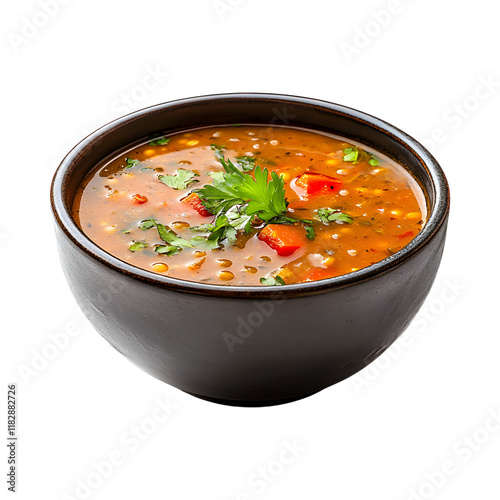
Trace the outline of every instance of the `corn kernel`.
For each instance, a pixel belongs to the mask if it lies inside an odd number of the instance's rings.
[[[411,212],[406,215],[407,220],[408,219],[417,219],[421,218],[421,213],[419,212]]]
[[[169,269],[168,265],[164,263],[154,263],[152,266],[152,267],[155,272],[162,273],[168,271]]]
[[[187,222],[181,221],[174,221],[176,222],[172,222],[171,225],[173,228],[178,230],[181,229],[189,228],[190,226]]]
[[[187,266],[189,270],[195,271],[199,269],[205,261],[205,257],[202,257],[195,260],[195,261]]]
[[[335,258],[332,256],[328,256],[324,261],[324,265],[327,267],[332,267],[335,262]]]
[[[228,281],[234,279],[234,275],[232,272],[228,271],[222,271],[218,273],[219,280],[220,279],[224,281]]]

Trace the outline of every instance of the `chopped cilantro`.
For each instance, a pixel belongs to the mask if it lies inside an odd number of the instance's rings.
[[[315,233],[314,229],[312,225],[307,225],[305,226],[306,232],[306,237],[311,240],[313,240],[315,237]]]
[[[178,190],[185,189],[194,183],[199,181],[193,178],[199,175],[189,170],[181,169],[176,170],[176,175],[171,175],[167,174],[158,176],[159,180],[168,186],[174,189]]]
[[[355,163],[358,161],[366,161],[372,166],[377,166],[379,163],[379,161],[374,155],[356,147],[350,147],[352,148],[347,148],[343,150],[344,155],[343,160],[347,162],[351,162]]]
[[[284,280],[279,276],[267,276],[269,277],[264,277],[260,278],[260,282],[264,285],[269,286],[281,286],[286,284]]]
[[[125,167],[126,169],[131,168],[140,163],[141,163],[140,160],[128,158],[125,158],[125,163],[126,163]]]
[[[255,167],[256,158],[252,156],[240,156],[235,158],[236,163],[240,166],[243,171],[250,171],[254,169]]]
[[[224,182],[224,172],[219,171],[215,171],[213,172],[209,172],[208,175],[210,175],[214,181],[220,182]]]
[[[154,137],[149,143],[150,146],[165,145],[169,143],[171,139],[170,138],[166,138],[163,136],[156,136],[158,137]]]
[[[155,252],[164,255],[171,256],[175,255],[181,251],[182,249],[179,247],[172,245],[157,245],[155,248]]]
[[[331,208],[322,208],[317,210],[317,214],[316,219],[324,223],[327,223],[335,221],[341,221],[347,223],[352,223],[353,220],[352,217],[347,214],[340,212],[340,210]]]
[[[168,255],[174,255],[185,248],[191,248],[195,246],[192,243],[176,235],[175,232],[166,226],[157,222],[153,217],[142,221],[139,227],[143,230],[148,230],[156,226],[159,238],[168,245],[160,245],[155,247],[155,252]]]
[[[215,155],[218,160],[224,155],[224,150],[227,148],[223,145],[211,144],[210,147],[215,153]]]
[[[148,244],[143,242],[137,241],[136,241],[131,245],[128,247],[129,251],[134,252],[139,251],[143,249],[148,247]]]
[[[357,147],[352,147],[354,148],[347,148],[343,150],[344,154],[343,160],[347,162],[354,162],[358,159],[359,151]]]

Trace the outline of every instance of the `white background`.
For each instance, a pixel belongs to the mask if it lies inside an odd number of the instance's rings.
[[[1,275],[3,401],[8,381],[18,383],[18,499],[121,498],[240,500],[245,498],[280,499],[500,499],[500,380],[498,310],[498,226],[500,81],[498,13],[492,1],[459,2],[422,0],[364,0],[359,2],[232,0],[163,1],[144,0],[140,2],[48,0],[44,15],[43,0],[22,0],[2,7],[2,116],[0,253]],[[424,308],[400,342],[360,374],[305,400],[278,407],[255,409],[225,407],[197,400],[146,375],[114,351],[79,313],[59,267],[49,206],[49,184],[55,168],[72,146],[100,125],[133,110],[168,100],[202,94],[237,91],[275,92],[321,98],[363,110],[405,130],[432,150],[451,181],[452,207],[447,245],[437,280]],[[166,420],[157,398],[176,407]],[[7,467],[7,447],[1,446],[2,479]],[[6,420],[2,417],[0,435],[6,435]],[[286,444],[295,448],[295,455],[283,452]],[[138,427],[142,438],[131,437]],[[145,77],[153,71],[157,80]]]

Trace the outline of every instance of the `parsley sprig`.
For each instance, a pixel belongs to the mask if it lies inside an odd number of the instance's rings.
[[[176,190],[180,190],[185,189],[195,183],[199,181],[193,178],[199,176],[194,172],[189,170],[183,169],[179,169],[176,171],[176,175],[172,175],[168,174],[158,176],[159,180],[168,186]]]
[[[155,248],[155,252],[161,254],[165,254],[169,256],[174,255],[178,253],[185,248],[193,248],[195,245],[189,241],[177,236],[176,233],[166,226],[158,222],[153,218],[142,220],[139,226],[141,230],[148,230],[154,227],[156,227],[159,236],[162,241],[166,243],[166,245],[157,245]]]
[[[273,218],[285,214],[288,204],[285,198],[284,180],[273,171],[270,180],[268,168],[255,167],[254,176],[244,173],[237,168],[230,159],[226,160],[221,156],[220,161],[225,171],[222,181],[214,177],[212,185],[206,185],[202,188],[195,190],[207,210],[216,215],[226,212],[236,205],[240,206],[239,213],[249,216],[256,216],[265,222]]]
[[[379,161],[374,155],[356,147],[350,147],[352,148],[347,148],[343,150],[344,155],[342,159],[346,162],[351,162],[354,164],[360,161],[366,161],[372,166],[377,166],[379,163]]]
[[[341,210],[330,208],[321,208],[317,210],[316,219],[326,224],[330,222],[339,221],[347,223],[353,223],[353,218],[347,214],[340,211]]]

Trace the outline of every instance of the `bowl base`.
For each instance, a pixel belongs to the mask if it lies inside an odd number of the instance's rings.
[[[228,406],[241,407],[265,407],[281,405],[297,401],[306,398],[315,394],[320,391],[316,391],[309,393],[287,398],[267,400],[234,400],[215,398],[184,391],[186,393],[203,400],[214,403]]]

